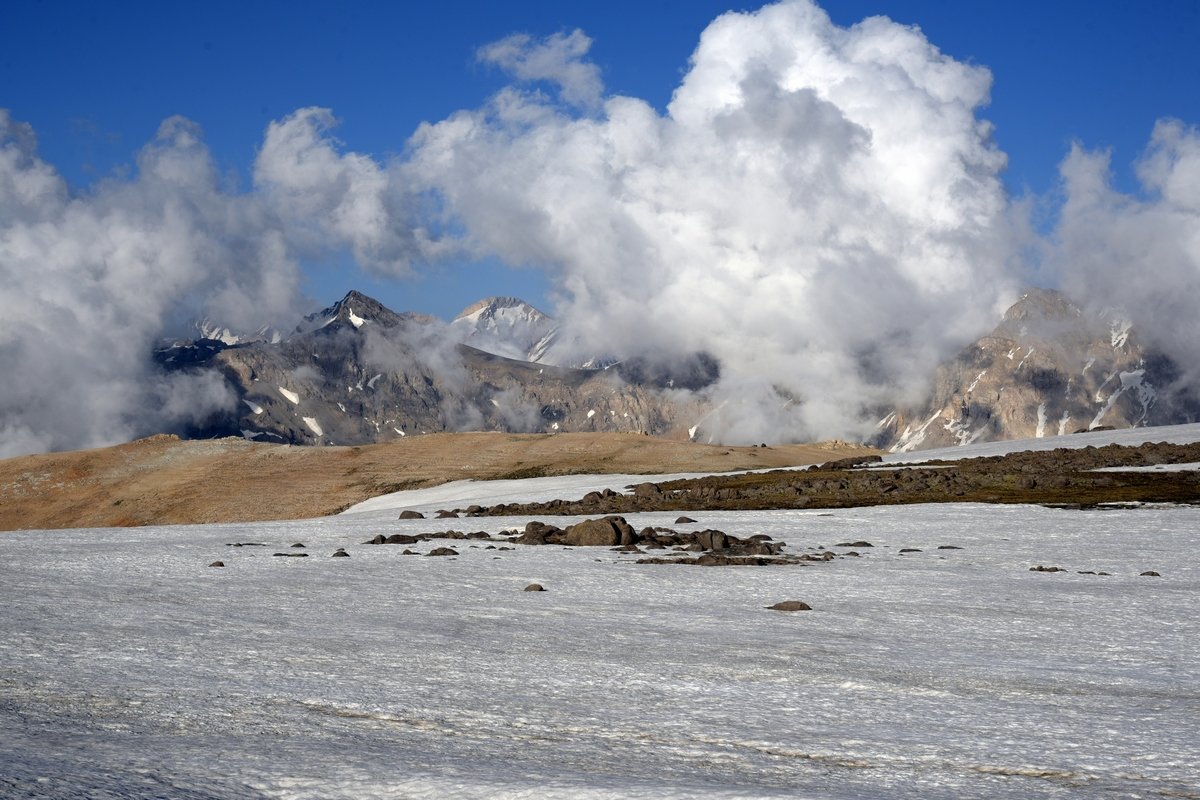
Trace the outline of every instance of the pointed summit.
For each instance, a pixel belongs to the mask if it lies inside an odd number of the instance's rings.
[[[477,349],[505,357],[526,361],[540,361],[544,355],[548,344],[554,340],[558,327],[556,321],[526,302],[514,297],[500,296],[486,298],[464,309],[451,323],[461,342]]]
[[[347,327],[359,329],[369,325],[376,325],[389,328],[402,324],[405,317],[394,312],[372,298],[355,290],[350,290],[344,297],[331,306],[306,316],[293,335],[334,327]]]

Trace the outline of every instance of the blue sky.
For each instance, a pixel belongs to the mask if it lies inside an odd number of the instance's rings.
[[[607,92],[638,97],[662,110],[679,82],[703,28],[731,4],[706,0],[654,3],[580,0],[575,2],[318,3],[16,3],[6,9],[0,32],[0,104],[37,131],[40,155],[82,192],[99,177],[127,174],[137,150],[150,140],[162,120],[177,113],[198,123],[220,167],[243,186],[267,124],[303,106],[329,107],[342,122],[335,133],[346,148],[384,160],[401,152],[420,122],[441,120],[458,109],[478,107],[507,80],[497,69],[476,62],[475,49],[517,31],[543,36],[580,27],[594,40],[589,57],[600,66]],[[1175,117],[1193,125],[1200,121],[1200,4],[1187,0],[1138,4],[1123,2],[959,2],[855,0],[823,4],[835,22],[846,26],[875,13],[920,26],[930,41],[955,59],[987,66],[993,73],[992,102],[980,115],[994,123],[996,143],[1010,158],[1004,179],[1011,194],[1033,193],[1052,203],[1058,165],[1074,139],[1091,148],[1112,148],[1116,187],[1136,190],[1131,165],[1146,144],[1156,118]],[[480,296],[508,292],[545,305],[546,280],[537,270],[510,270],[491,260],[478,264],[449,263],[422,269],[414,280],[369,278],[345,258],[309,268],[308,294],[325,303],[352,287],[363,288],[397,309],[413,309],[448,316]]]

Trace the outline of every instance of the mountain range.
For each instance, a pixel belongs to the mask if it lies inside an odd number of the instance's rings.
[[[218,370],[238,400],[237,407],[186,433],[198,437],[240,435],[249,439],[297,444],[360,444],[392,440],[410,435],[457,430],[490,430],[551,433],[560,431],[637,432],[681,438],[700,415],[699,402],[670,398],[651,381],[629,380],[627,368],[581,369],[549,363],[556,326],[547,316],[512,298],[494,298],[471,308],[450,323],[420,314],[395,312],[353,290],[334,305],[307,317],[287,336],[229,334],[225,339],[202,338],[169,344],[155,352],[158,363],[167,370]],[[463,342],[489,347],[491,353]]]
[[[337,303],[303,319],[288,335],[270,328],[241,334],[208,319],[196,325],[199,338],[171,343],[156,351],[157,362],[166,370],[218,370],[236,398],[236,406],[185,433],[194,437],[239,435],[248,439],[299,444],[365,444],[432,432],[463,430],[554,433],[562,431],[637,432],[682,439],[692,436],[709,409],[704,389],[720,379],[720,365],[702,352],[666,367],[637,359],[614,362],[563,336],[557,321],[516,297],[492,297],[468,307],[449,323],[423,314],[395,312],[353,290]],[[1006,313],[996,328],[938,367],[926,402],[887,410],[867,442],[884,450],[903,451],[995,440],[1063,435],[1099,427],[1126,427],[1190,422],[1200,417],[1194,394],[1177,391],[1179,371],[1167,357],[1139,341],[1134,323],[1115,311],[1087,312],[1056,291],[1028,290]]]

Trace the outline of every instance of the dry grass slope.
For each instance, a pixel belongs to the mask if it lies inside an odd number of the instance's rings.
[[[488,479],[584,473],[631,473],[714,472],[811,464],[875,451],[839,442],[759,448],[704,445],[633,434],[594,434],[520,435],[500,433],[459,433],[419,436],[392,443],[354,447],[298,447],[262,444],[238,439],[182,441],[172,436],[156,436],[117,446],[86,451],[27,456],[0,461],[0,530],[204,523],[309,518],[331,514],[363,500],[400,489],[425,487],[460,479]]]

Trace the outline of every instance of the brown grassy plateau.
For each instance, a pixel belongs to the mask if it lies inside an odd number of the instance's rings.
[[[877,451],[838,442],[763,448],[704,445],[633,434],[572,433],[551,435],[490,433],[458,433],[414,436],[395,443],[350,447],[301,447],[261,444],[238,439],[182,441],[172,436],[156,436],[116,446],[92,450],[25,456],[0,461],[0,530],[228,522],[309,518],[332,514],[365,499],[403,489],[427,487],[458,479],[494,479],[589,473],[657,474],[683,472],[716,472],[813,464]]]

